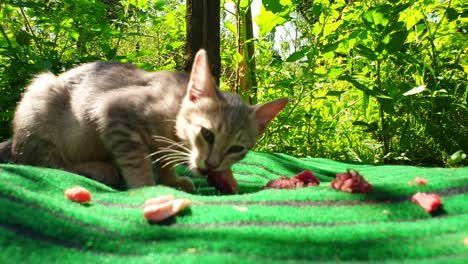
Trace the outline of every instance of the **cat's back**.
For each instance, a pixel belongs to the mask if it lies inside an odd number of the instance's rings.
[[[59,77],[71,91],[79,88],[81,94],[107,92],[112,90],[145,87],[151,86],[155,89],[168,90],[168,92],[176,92],[179,90],[185,91],[188,80],[188,75],[180,72],[158,71],[146,71],[131,64],[107,61],[99,61],[79,66],[68,71],[59,76]]]

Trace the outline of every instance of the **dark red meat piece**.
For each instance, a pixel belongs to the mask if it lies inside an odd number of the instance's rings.
[[[320,183],[319,179],[314,176],[313,173],[307,170],[305,170],[292,177],[288,177],[282,176],[277,179],[269,181],[263,188],[264,189],[268,188],[283,189],[290,189],[306,187],[314,186],[318,186]]]
[[[240,188],[239,187],[236,180],[234,178],[231,170],[224,170],[226,171],[222,171],[216,172],[212,171],[208,172],[208,174],[207,181],[210,186],[213,186],[224,194],[234,194],[238,193]]]
[[[320,184],[320,180],[310,171],[309,170],[305,170],[292,177],[304,183],[304,186],[308,187],[309,186],[317,186]]]
[[[442,200],[438,194],[425,193],[418,192],[412,196],[411,200],[412,202],[420,205],[425,211],[429,213],[434,211],[438,209],[442,203]]]
[[[353,193],[359,192],[364,193],[370,192],[372,188],[371,184],[366,181],[362,175],[355,171],[348,170],[347,172],[343,173],[337,174],[335,180],[331,182],[330,187],[344,192]]]

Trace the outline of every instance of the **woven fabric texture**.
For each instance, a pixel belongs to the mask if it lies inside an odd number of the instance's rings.
[[[428,168],[409,166],[379,166],[344,163],[327,159],[305,158],[300,159],[285,155],[252,152],[232,169],[241,189],[238,195],[222,195],[207,185],[205,179],[195,179],[197,194],[188,194],[168,187],[160,186],[123,191],[116,190],[83,177],[57,170],[6,164],[0,165],[0,263],[260,263],[468,263],[468,168]],[[192,207],[177,216],[158,224],[148,223],[143,216],[144,200],[165,194],[170,194],[192,200]],[[357,170],[373,185],[372,192],[365,194],[340,192],[328,186],[337,174],[348,169]],[[312,171],[321,181],[320,186],[297,189],[261,189],[269,180],[284,176],[292,176],[305,169]],[[411,196],[418,191],[439,194],[443,201],[442,207],[431,215],[411,201]],[[92,202],[85,205],[72,202],[64,197],[64,190],[79,184],[92,192]],[[408,183],[418,177],[426,178],[429,182],[423,186]],[[180,174],[189,173],[182,168],[177,168]]]

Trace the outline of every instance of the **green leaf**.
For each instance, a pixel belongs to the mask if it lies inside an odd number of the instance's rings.
[[[238,52],[237,52],[233,55],[233,59],[236,63],[237,64],[241,63],[243,59],[243,55]]]
[[[225,23],[224,21],[224,26],[230,31],[235,34],[236,34],[237,30],[236,24],[235,26],[233,23],[231,23],[226,21]]]
[[[339,44],[342,41],[339,41],[331,43],[325,45],[322,50],[323,53],[326,53],[334,51],[338,48]]]
[[[360,44],[360,45],[355,46],[355,48],[354,48],[358,54],[367,58],[371,60],[377,60],[378,56],[374,51]]]
[[[310,48],[308,47],[306,47],[301,50],[293,53],[286,59],[286,62],[294,62],[299,60],[303,58],[310,50]]]
[[[76,41],[80,40],[79,39],[80,34],[76,31],[70,31],[69,35]]]
[[[146,9],[147,9],[148,5],[148,0],[129,0],[128,2],[132,5],[139,8]]]
[[[453,8],[451,7],[446,10],[446,16],[449,21],[452,21],[457,19],[459,15],[457,11]]]
[[[328,96],[339,97],[344,93],[346,92],[344,91],[328,91],[325,96]]]
[[[357,79],[352,76],[348,74],[343,74],[338,77],[338,80],[342,80],[346,81],[350,83],[356,88],[369,94],[370,95],[375,95],[374,91],[371,90],[361,83],[359,79]]]
[[[136,58],[139,57],[150,55],[154,54],[154,51],[150,50],[142,50],[138,52],[135,55]]]
[[[184,45],[186,43],[182,41],[175,41],[173,42],[172,42],[167,45],[167,49],[169,50],[173,50],[178,48]]]
[[[383,98],[379,96],[376,97],[382,109],[385,113],[393,114],[395,113],[394,104],[394,100],[391,100],[391,98]]]
[[[291,0],[262,0],[262,3],[266,10],[275,13],[279,13],[286,10],[289,7],[293,4]]]
[[[385,5],[382,6],[370,8],[363,16],[364,21],[370,26],[380,31],[381,31],[389,24],[390,20],[389,12],[391,12],[391,6]]]
[[[259,29],[259,34],[260,36],[264,36],[269,33],[275,28],[280,25],[284,24],[287,20],[285,18],[275,14],[273,12],[266,10],[264,6],[262,6],[260,12],[259,16],[258,16],[254,19],[258,26],[260,30]]]
[[[162,11],[166,5],[166,2],[164,1],[155,1],[153,5],[153,8],[156,10]]]
[[[402,49],[407,37],[408,37],[408,32],[406,31],[397,31],[399,32],[395,32],[390,35],[390,39],[388,43],[385,47],[385,48],[388,52],[393,53],[398,51]]]
[[[449,163],[450,164],[452,165],[460,162],[467,158],[467,155],[462,151],[464,150],[458,150],[458,151],[454,153],[450,156]]]
[[[367,110],[369,106],[369,100],[370,98],[368,93],[367,92],[363,92],[363,108],[364,116],[367,116]]]
[[[339,67],[332,67],[334,68],[330,68],[327,73],[328,77],[332,78],[336,78],[342,74],[344,70],[343,68]]]

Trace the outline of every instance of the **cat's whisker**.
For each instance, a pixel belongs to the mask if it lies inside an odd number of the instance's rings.
[[[184,143],[178,142],[177,142],[169,138],[161,136],[155,135],[153,137],[155,141],[163,143],[167,143],[170,144],[167,148],[172,148],[173,146],[178,147],[188,152],[190,152],[190,149],[183,144]]]
[[[162,165],[163,168],[168,166],[172,164],[187,164],[189,161],[188,159],[184,158],[173,158],[175,159],[171,159],[165,162]],[[177,165],[173,165],[175,166]]]
[[[146,158],[153,157],[153,156],[161,154],[166,155],[165,153],[169,154],[173,154],[175,153],[183,155],[190,156],[190,152],[188,151],[184,151],[176,149],[174,149],[167,147],[162,147],[164,148],[160,148],[159,150],[149,154],[149,155],[146,156]]]
[[[162,166],[163,168],[169,166],[170,164],[173,168],[174,167],[181,165],[187,164],[187,161],[182,161],[180,162],[179,162],[175,164],[167,163]]]
[[[180,152],[181,151],[167,150],[162,150],[155,152],[149,155],[148,156],[148,157],[152,157],[156,155],[162,155],[155,160],[157,160],[161,159],[165,157],[178,156],[185,157],[189,158],[191,156],[190,153]]]
[[[170,160],[179,159],[183,159],[187,160],[191,157],[188,156],[174,155],[169,156],[167,155],[165,156],[163,156],[155,160],[157,162],[161,162],[159,161],[164,162]]]
[[[188,154],[191,152],[187,152],[180,150],[168,148],[161,148],[157,151],[151,154],[172,153],[170,152],[174,153],[181,153]]]

